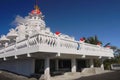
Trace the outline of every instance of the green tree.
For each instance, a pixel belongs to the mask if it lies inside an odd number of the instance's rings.
[[[99,43],[101,43],[102,45],[102,43],[98,38],[96,35],[94,36],[93,36],[86,38],[85,42],[88,43],[96,45]]]
[[[96,45],[99,43],[102,44],[102,42],[100,41],[96,35],[94,36],[90,36],[92,37],[85,38],[85,42],[88,43]],[[94,61],[94,65],[95,67],[99,67],[100,65],[100,60],[99,59],[95,59]]]
[[[112,48],[114,53],[114,58],[110,59],[106,59],[104,62],[104,65],[105,69],[111,69],[110,66],[112,64],[120,64],[120,49],[119,48],[115,46],[111,46],[111,50]]]
[[[115,46],[111,46],[111,49],[113,49],[115,58],[110,59],[106,59],[104,62],[105,69],[110,69],[110,65],[114,63],[119,63],[120,65],[120,49]],[[83,37],[84,38],[86,43],[88,43],[96,45],[99,43],[102,45],[103,44],[102,41],[100,41],[96,35],[94,36],[92,36],[87,38]],[[95,67],[101,66],[100,65],[100,60],[98,59],[93,61],[95,62],[94,63]],[[103,46],[104,47],[106,47],[110,45],[110,43],[108,43]]]

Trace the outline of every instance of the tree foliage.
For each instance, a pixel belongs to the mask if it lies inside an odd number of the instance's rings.
[[[111,50],[112,48],[115,56],[116,57],[111,59],[107,59],[104,61],[104,65],[105,69],[110,69],[110,65],[114,63],[116,63],[120,64],[120,49],[115,46],[111,46]],[[100,41],[96,35],[94,36],[92,36],[87,38],[83,37],[84,38],[86,43],[88,43],[96,45],[99,43],[102,45],[103,44],[102,41]],[[94,63],[95,67],[101,66],[100,65],[100,60],[98,59],[99,60],[94,60]],[[110,43],[106,43],[103,47],[106,47],[110,45]]]
[[[98,38],[96,35],[94,36],[93,36],[86,38],[85,42],[88,43],[96,45],[99,43],[101,43],[102,45],[102,43]]]
[[[93,36],[86,38],[84,37],[86,43],[93,44],[93,45],[97,45],[98,43],[102,44],[102,43],[98,38],[96,35],[94,36]],[[99,59],[95,59],[94,61],[94,65],[95,67],[99,67],[100,65],[100,60]]]

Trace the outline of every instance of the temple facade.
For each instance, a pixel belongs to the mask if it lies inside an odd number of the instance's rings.
[[[6,35],[2,35],[0,39],[0,69],[8,70],[13,72],[25,75],[38,74],[44,74],[44,75],[46,79],[47,80],[51,79],[49,77],[55,73],[60,72],[80,72],[84,69],[94,68],[94,60],[99,59],[101,60],[101,64],[99,67],[103,69],[104,69],[103,60],[114,57],[113,54],[113,50],[109,49],[111,48],[106,48],[99,45],[94,45],[86,43],[85,43],[83,39],[82,39],[79,41],[76,40],[68,35],[63,34],[59,32],[54,33],[50,31],[50,28],[46,27],[45,20],[44,22],[44,17],[38,6],[36,5],[34,10],[32,10],[29,14],[29,15],[24,18],[20,18],[18,17],[15,19],[22,19],[16,21],[17,23],[17,27],[14,29],[10,29],[9,33]]]

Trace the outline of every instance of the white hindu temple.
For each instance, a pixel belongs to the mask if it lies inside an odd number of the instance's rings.
[[[10,29],[8,34],[6,35],[2,35],[0,39],[0,69],[8,70],[13,72],[25,75],[38,74],[44,74],[46,80],[49,80],[51,75],[52,74],[58,71],[59,72],[80,72],[84,69],[88,69],[93,68],[95,67],[93,61],[93,60],[100,59],[101,61],[101,66],[99,66],[99,68],[104,69],[103,60],[106,59],[114,57],[113,52],[114,51],[109,48],[106,48],[99,45],[95,45],[89,44],[84,42],[84,40],[78,41],[68,35],[63,34],[59,32],[54,33],[50,31],[50,28],[46,27],[45,20],[44,22],[44,17],[38,6],[35,6],[35,9],[30,12],[29,15],[24,18],[20,21],[17,22],[17,27],[14,29]]]

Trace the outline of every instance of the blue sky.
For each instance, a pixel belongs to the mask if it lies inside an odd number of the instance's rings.
[[[120,0],[39,0],[39,3],[38,3],[43,14],[44,16],[45,14],[45,20],[48,27],[50,27],[52,32],[60,31],[62,33],[67,34],[76,38],[76,40],[80,40],[78,39],[82,37],[87,37],[97,35],[100,41],[101,40],[104,44],[108,42],[110,42],[112,46],[113,45],[120,47]],[[33,9],[35,2],[35,0],[1,0],[0,3],[0,35],[5,34],[7,34],[10,28],[14,28],[16,27],[12,25],[12,23],[17,15],[23,16],[23,17],[27,16],[29,12]]]

